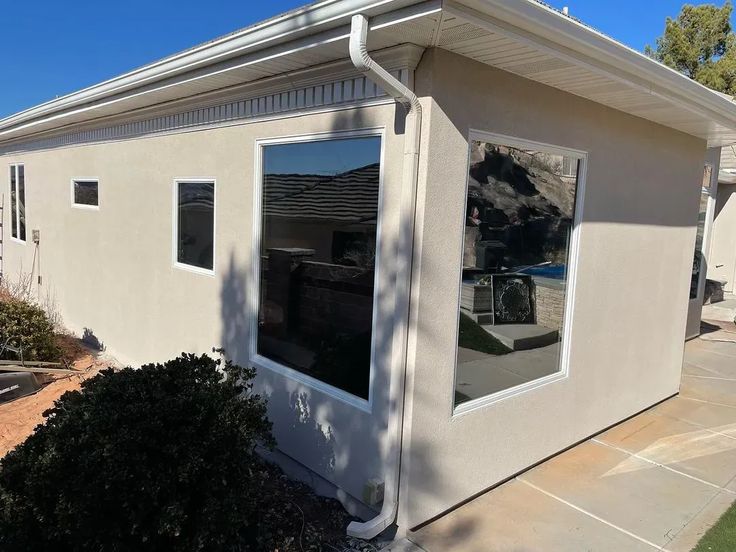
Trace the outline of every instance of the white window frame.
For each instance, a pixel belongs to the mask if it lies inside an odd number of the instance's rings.
[[[9,164],[8,174],[8,178],[10,205],[10,212],[9,221],[11,228],[10,240],[23,245],[27,244],[28,225],[27,216],[26,219],[26,239],[21,239],[20,236],[20,208],[19,210],[20,201],[18,201],[19,183],[19,174],[18,167],[23,166],[24,168],[24,195],[23,199],[24,209],[26,206],[26,195],[25,191],[26,187],[25,182],[25,166],[23,162]],[[10,171],[15,167],[16,187],[15,213],[16,219],[15,228],[12,222],[12,210],[13,212],[12,197],[13,197],[11,180],[10,175]],[[14,231],[17,235],[17,237],[12,235]]]
[[[215,178],[192,177],[194,178],[178,177],[173,180],[172,187],[172,267],[178,269],[198,274],[210,276],[215,276],[216,271],[217,229],[217,183]],[[213,188],[213,237],[212,268],[208,269],[184,263],[178,261],[178,248],[179,186],[182,183],[203,183],[212,184]]]
[[[250,332],[249,353],[250,364],[257,368],[271,371],[367,413],[373,413],[375,378],[376,371],[375,362],[378,354],[375,337],[378,333],[379,300],[382,296],[381,281],[383,259],[381,253],[384,201],[385,137],[385,126],[347,131],[336,131],[256,140],[254,156],[254,176],[252,258],[252,267],[248,311],[249,327],[254,330]],[[258,322],[261,286],[262,205],[263,182],[263,149],[268,146],[286,144],[341,140],[361,137],[378,137],[381,142],[379,160],[379,190],[376,235],[376,258],[374,272],[373,312],[371,329],[372,333],[371,346],[368,400],[364,399],[295,369],[258,354],[257,350],[258,338]]]
[[[101,194],[100,179],[97,177],[76,177],[71,179],[70,185],[71,199],[71,205],[73,208],[87,210],[99,210],[101,202]],[[97,197],[98,203],[94,205],[76,203],[75,198],[75,184],[78,182],[95,182],[97,185]]]
[[[525,150],[531,150],[574,158],[579,162],[578,166],[573,224],[568,255],[567,277],[560,352],[557,372],[525,383],[456,405],[454,398],[451,402],[452,406],[451,418],[461,416],[490,406],[500,401],[567,379],[570,373],[571,332],[575,307],[580,235],[584,203],[588,162],[588,152],[509,136],[471,129],[468,135],[468,152],[466,164],[469,171],[472,145],[476,141]],[[462,265],[458,275],[457,302],[457,317],[454,330],[455,359],[451,393],[455,396],[457,385],[459,322],[460,312],[460,297],[462,286]],[[458,230],[460,237],[459,251],[463,251],[465,216],[458,216],[461,226]],[[467,195],[469,180],[469,175],[466,179],[463,213],[467,212]]]
[[[567,156],[563,156],[562,167],[561,173],[563,177],[570,178],[574,178],[578,175],[577,174],[575,170],[569,171],[565,171],[565,160],[568,159],[577,159],[575,158],[571,158]],[[568,168],[572,169],[572,166]]]

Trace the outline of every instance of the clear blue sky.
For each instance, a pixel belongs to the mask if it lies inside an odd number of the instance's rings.
[[[303,4],[301,0],[184,0],[172,1],[148,0],[98,1],[78,0],[4,0],[3,5],[2,33],[0,40],[0,118],[21,110],[112,77],[163,57]],[[680,0],[552,0],[554,7],[569,6],[572,14],[605,33],[639,50],[662,33],[666,15],[676,16],[682,3]]]

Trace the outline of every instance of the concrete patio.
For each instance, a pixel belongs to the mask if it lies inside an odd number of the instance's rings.
[[[653,551],[686,552],[692,549],[704,533],[736,499],[736,343],[708,341],[697,339],[686,344],[681,394],[581,444],[502,485],[410,535],[413,542],[430,552],[486,552]]]

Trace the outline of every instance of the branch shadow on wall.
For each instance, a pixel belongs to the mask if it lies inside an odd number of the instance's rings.
[[[346,407],[331,397],[287,377],[262,368],[257,371],[256,390],[268,400],[270,417],[274,424],[274,436],[281,451],[298,460],[326,480],[340,480],[350,476],[350,470],[370,471],[373,477],[382,480],[385,475],[384,468],[390,457],[386,441],[388,413],[394,405],[389,404],[389,384],[394,330],[391,323],[375,325],[373,336],[374,350],[373,396],[370,416],[363,415],[345,416]],[[242,365],[249,365],[249,345],[256,330],[248,314],[258,307],[259,297],[249,297],[253,275],[252,261],[231,251],[221,284],[220,297],[221,323],[221,346],[225,349],[227,357]],[[392,232],[382,232],[377,254],[382,259],[395,259],[398,246],[398,236],[411,230],[412,221],[398,221],[402,181],[398,155],[388,144],[382,144],[391,169],[384,168],[387,175],[383,183],[383,221]],[[398,269],[396,262],[380,261],[379,277],[385,292],[376,299],[373,315],[374,319],[393,321],[395,304],[389,292],[395,288]],[[432,444],[413,441],[412,446],[412,462],[420,466],[424,489],[430,489],[453,485],[453,481],[443,479],[434,468],[431,459]],[[329,131],[338,132],[375,127],[375,119],[364,112],[347,110],[333,113]],[[405,120],[403,108],[397,105],[393,131],[403,135]],[[240,240],[241,250],[250,252],[250,237],[244,235]],[[419,342],[432,338],[421,335]],[[247,219],[251,213],[243,213]]]

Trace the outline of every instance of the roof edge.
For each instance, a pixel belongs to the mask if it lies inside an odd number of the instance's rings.
[[[355,13],[377,14],[383,12],[388,5],[391,10],[418,3],[415,0],[324,0],[252,25],[234,33],[170,56],[113,78],[0,119],[0,129],[5,129],[41,117],[142,86],[150,83],[249,52],[257,50],[342,25]]]

